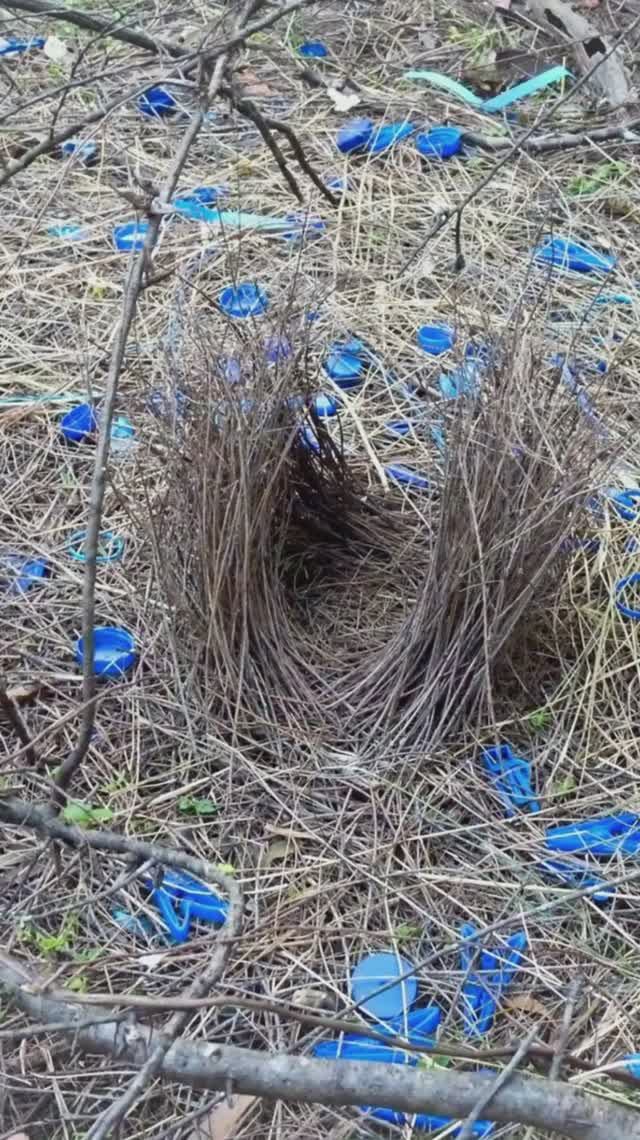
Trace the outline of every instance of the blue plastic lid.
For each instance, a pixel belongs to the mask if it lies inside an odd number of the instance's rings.
[[[172,114],[178,109],[175,98],[164,88],[160,86],[154,86],[142,93],[138,99],[138,108],[143,114],[153,117],[160,117]]]
[[[94,675],[106,678],[119,677],[125,672],[134,666],[137,657],[134,638],[128,631],[120,627],[96,626],[94,630]],[[78,665],[82,666],[84,661],[84,638],[80,637],[76,643],[75,658]]]
[[[43,49],[46,41],[44,37],[35,37],[29,40],[21,40],[15,37],[9,37],[7,38],[0,38],[0,56],[15,54],[21,54],[31,49]]]
[[[396,1017],[408,1009],[415,1001],[417,994],[417,980],[413,975],[379,993],[375,992],[381,987],[411,971],[413,965],[405,959],[393,953],[382,952],[369,955],[362,959],[354,969],[351,976],[351,997],[369,1016],[384,1020]]]
[[[66,157],[75,156],[79,158],[84,165],[90,165],[96,161],[98,154],[98,148],[96,143],[90,140],[85,140],[69,139],[61,144],[61,151]]]
[[[323,363],[322,367],[325,372],[337,385],[345,390],[356,386],[362,382],[364,369],[364,362],[357,356],[350,352],[344,351],[338,351],[330,354]]]
[[[385,124],[377,128],[374,133],[370,137],[366,146],[367,151],[372,154],[378,154],[383,152],[410,135],[414,132],[416,128],[414,124],[405,122],[397,123]]]
[[[292,351],[291,345],[288,339],[283,336],[274,336],[266,339],[264,343],[265,356],[268,363],[277,363],[289,357]]]
[[[338,412],[338,404],[335,398],[328,394],[320,393],[313,399],[313,407],[316,414],[320,417],[330,417],[335,416]]]
[[[124,539],[110,530],[99,531],[96,564],[103,564],[117,561],[122,557],[124,550]],[[84,547],[87,531],[83,529],[72,534],[65,547],[67,554],[76,561],[86,562],[86,553]]]
[[[375,125],[372,120],[365,118],[359,118],[347,123],[339,130],[336,142],[338,150],[342,153],[349,153],[366,147],[375,129]]]
[[[150,223],[143,221],[133,221],[113,227],[112,236],[116,250],[121,251],[138,251],[142,249],[144,244],[144,240]]]
[[[635,572],[617,582],[615,589],[616,607],[622,615],[635,621],[640,621],[640,572]],[[638,602],[636,606],[629,605],[631,598],[634,594],[638,597]]]
[[[447,351],[452,348],[456,338],[454,330],[445,325],[425,325],[418,329],[416,336],[420,348],[425,352],[431,355],[439,355]]]
[[[395,481],[402,484],[424,490],[431,489],[432,484],[426,476],[419,472],[400,464],[388,464],[384,469],[386,474]]]
[[[205,186],[196,187],[186,193],[180,195],[180,201],[192,201],[204,205],[210,205],[214,203],[221,197],[226,197],[229,193],[229,187],[225,185]]]
[[[89,402],[75,406],[62,416],[59,422],[60,430],[67,441],[75,443],[86,442],[87,438],[97,431],[98,424],[96,415],[93,407]]]
[[[617,259],[613,256],[604,254],[574,242],[564,236],[553,237],[547,236],[544,240],[542,245],[534,251],[534,258],[538,261],[544,262],[552,266],[581,273],[598,272],[608,273],[614,269]]]
[[[462,151],[462,131],[457,127],[439,126],[418,135],[416,139],[416,148],[422,156],[432,159],[437,158],[443,159],[448,158]]]
[[[0,555],[0,590],[12,596],[24,595],[34,584],[42,581],[49,574],[49,566],[46,559],[38,558],[32,559],[17,553],[11,553],[4,555]]]
[[[225,314],[234,318],[245,318],[259,315],[266,311],[269,303],[266,293],[253,283],[243,283],[236,286],[229,286],[222,290],[218,297],[218,303]]]
[[[324,58],[329,54],[326,47],[321,41],[308,41],[299,45],[298,49],[298,54],[304,57],[313,58]]]

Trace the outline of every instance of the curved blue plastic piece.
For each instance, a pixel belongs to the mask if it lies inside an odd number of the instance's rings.
[[[359,385],[364,378],[365,363],[357,352],[350,351],[344,346],[336,344],[322,365],[324,371],[337,385],[345,390]]]
[[[424,490],[432,490],[433,486],[430,480],[423,474],[400,464],[389,464],[384,467],[385,473],[394,481],[413,488]]]
[[[571,78],[571,74],[566,67],[559,65],[543,72],[483,102],[481,108],[485,112],[498,112],[515,102],[538,92],[553,83],[561,81],[567,78]]]
[[[549,237],[544,239],[543,244],[534,251],[534,258],[538,261],[546,263],[558,268],[567,269],[582,273],[598,272],[603,273],[611,272],[615,266],[617,259],[613,256],[600,253],[586,246],[580,245],[565,237]]]
[[[401,1126],[405,1124],[412,1124],[414,1128],[429,1132],[433,1132],[452,1124],[452,1118],[422,1114],[414,1116],[408,1115],[400,1111],[386,1108],[379,1108],[367,1106],[361,1106],[360,1111],[375,1119]],[[488,1121],[477,1121],[472,1127],[472,1135],[478,1137],[484,1137],[489,1135],[495,1127],[495,1123]],[[447,1135],[454,1137],[459,1136],[462,1125]]]
[[[367,152],[374,155],[379,154],[389,149],[413,133],[417,129],[414,124],[405,122],[401,123],[383,124],[374,131],[368,141],[366,148]]]
[[[621,491],[613,489],[609,489],[605,492],[607,500],[612,504],[616,514],[621,518],[627,521],[637,521],[640,514],[640,489],[636,488],[632,488]]]
[[[314,397],[312,406],[317,416],[323,418],[336,416],[339,410],[337,400],[332,396],[324,393],[320,393]]]
[[[373,1038],[368,1038],[365,1034],[351,1033],[345,1035],[340,1039],[320,1042],[313,1050],[314,1056],[333,1059],[374,1060],[416,1066],[420,1054],[408,1052],[398,1047],[388,1046]],[[441,1010],[435,1006],[427,1006],[409,1011],[405,1016],[394,1018],[382,1025],[375,1025],[376,1031],[386,1036],[403,1036],[416,1045],[432,1045],[441,1019]]]
[[[268,363],[275,364],[291,356],[292,350],[290,341],[284,336],[276,336],[266,338],[264,345],[265,357]]]
[[[228,286],[219,293],[218,302],[223,312],[229,317],[241,319],[259,315],[267,310],[269,302],[266,293],[253,283],[243,283],[236,286]]]
[[[463,941],[460,950],[460,967],[467,975],[462,988],[462,1015],[466,1036],[483,1036],[490,1030],[501,998],[513,979],[528,944],[525,932],[519,931],[507,937],[506,946],[477,953],[477,941]],[[460,929],[461,938],[465,940],[475,939],[476,929],[472,924],[466,923]]]
[[[173,942],[181,943],[187,940],[191,931],[192,920],[197,919],[217,925],[223,925],[228,915],[228,903],[220,898],[208,887],[202,884],[186,873],[171,869],[166,871],[161,887],[155,887],[152,876],[144,875],[144,881],[151,890],[151,900],[157,907],[167,927],[169,937]]]
[[[635,1079],[640,1080],[640,1054],[629,1054],[624,1057],[626,1064],[626,1069]]]
[[[419,328],[416,334],[416,338],[419,346],[424,352],[430,355],[440,355],[453,347],[456,338],[455,331],[446,325],[440,324],[426,325]]]
[[[328,51],[325,45],[319,41],[308,41],[299,45],[298,49],[298,54],[307,58],[324,58],[328,55]]]
[[[104,549],[105,553],[96,555],[95,564],[105,564],[120,560],[124,552],[125,543],[123,538],[110,530],[104,530],[99,533],[98,540],[98,549]],[[87,558],[84,547],[87,531],[83,529],[72,534],[65,547],[67,554],[76,561],[86,562]]]
[[[546,860],[537,865],[540,872],[548,877],[553,878],[574,889],[583,888],[599,887],[598,891],[594,891],[589,897],[597,904],[605,904],[611,902],[615,895],[615,888],[607,886],[606,882],[590,872],[586,865],[579,866],[572,862],[561,860]]]
[[[139,251],[143,248],[145,237],[149,227],[149,223],[142,221],[131,221],[133,222],[124,223],[113,228],[112,235],[113,240],[116,250],[123,252]]]
[[[482,749],[482,758],[485,768],[504,804],[507,816],[513,816],[518,809],[535,813],[540,811],[540,806],[532,787],[532,768],[530,762],[519,756],[515,755],[508,744],[504,744]]]
[[[409,974],[412,969],[411,963],[399,955],[389,952],[381,952],[368,955],[360,960],[352,972],[350,984],[352,1000],[368,1015],[383,1021],[402,1015],[415,1001],[417,994],[417,980],[414,974],[405,978],[404,974]],[[401,978],[393,985],[388,985],[392,980]],[[383,985],[389,987],[378,992]]]
[[[229,193],[229,187],[226,185],[216,185],[214,186],[202,186],[196,187],[186,193],[181,193],[174,203],[178,202],[184,205],[196,204],[205,206],[209,206],[215,203],[220,197],[226,197]]]
[[[479,367],[472,363],[466,363],[452,373],[441,373],[438,379],[438,383],[442,397],[449,400],[468,395],[475,395],[478,391]]]
[[[94,636],[93,659],[93,669],[95,676],[107,679],[120,677],[135,665],[137,657],[134,637],[125,629],[120,627],[96,626],[93,631]],[[84,661],[84,637],[77,639],[75,650],[75,661],[82,668]]]
[[[640,853],[640,816],[634,813],[622,811],[616,815],[585,820],[576,823],[547,829],[545,839],[547,846],[550,850],[581,854],[587,853],[606,857],[618,854],[634,857]]]
[[[0,56],[16,54],[22,54],[32,49],[43,49],[46,41],[44,37],[35,37],[28,40],[21,40],[15,37],[10,37],[0,40]]]
[[[62,154],[66,157],[76,156],[84,166],[89,166],[96,163],[98,155],[98,147],[96,143],[90,140],[85,140],[69,139],[62,143],[60,149]]]
[[[342,153],[349,153],[359,150],[364,150],[376,128],[372,120],[365,118],[359,118],[346,123],[338,132],[336,143],[338,150]]]
[[[142,938],[146,941],[156,936],[157,932],[149,918],[145,915],[134,915],[123,909],[115,908],[111,911],[111,915],[115,923],[126,932],[136,937]]]
[[[2,592],[10,596],[22,596],[34,585],[40,582],[49,575],[49,563],[44,559],[31,559],[16,553],[9,554],[0,556],[0,588]]]
[[[385,426],[385,430],[387,433],[395,438],[404,437],[411,433],[412,427],[411,421],[407,420],[388,421]]]
[[[430,159],[436,158],[441,159],[446,159],[459,153],[462,149],[462,130],[458,128],[449,126],[439,126],[418,135],[416,139],[416,148],[423,157]]]
[[[155,86],[148,89],[139,96],[137,104],[140,111],[144,114],[151,117],[163,117],[174,114],[178,108],[175,98],[164,88],[160,86]]]
[[[640,608],[628,605],[623,599],[626,591],[631,587],[637,589],[640,585],[640,573],[636,572],[618,581],[615,587],[616,608],[622,615],[632,620],[640,621]]]
[[[60,431],[66,440],[73,443],[80,443],[84,442],[97,431],[98,423],[95,411],[92,405],[87,402],[74,407],[62,416],[59,422]]]
[[[282,224],[289,223],[292,229],[284,229],[281,234],[282,239],[286,241],[298,241],[304,238],[306,240],[322,237],[326,231],[326,224],[320,217],[314,217],[302,214],[288,214]]]

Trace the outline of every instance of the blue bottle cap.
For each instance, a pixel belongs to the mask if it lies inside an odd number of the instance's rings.
[[[96,560],[96,564],[103,564],[117,561],[122,557],[124,550],[124,539],[110,530],[103,530],[99,534]],[[67,554],[76,561],[86,562],[86,553],[84,547],[87,531],[83,529],[72,534],[65,547]]]
[[[93,407],[89,402],[75,406],[62,416],[59,422],[60,430],[62,434],[68,442],[79,443],[84,442],[97,431],[98,424],[96,415]]]
[[[164,88],[160,86],[154,86],[142,93],[138,99],[138,109],[144,114],[151,117],[161,117],[170,115],[176,112],[178,108],[175,98]]]
[[[308,41],[299,45],[298,49],[298,54],[304,57],[311,58],[324,58],[329,54],[326,47],[321,41]]]
[[[98,155],[98,148],[96,143],[90,140],[85,140],[69,139],[61,144],[61,153],[66,157],[76,156],[86,166],[91,166],[96,162]]]
[[[207,186],[196,187],[184,194],[179,195],[181,201],[191,201],[203,205],[210,205],[214,203],[221,197],[226,197],[229,193],[229,187],[225,185]]]
[[[615,591],[616,607],[621,614],[626,617],[636,621],[640,621],[640,572],[635,572],[618,581],[615,587]],[[632,606],[629,602],[635,593],[639,598],[637,606]]]
[[[148,230],[148,222],[140,221],[133,221],[113,227],[112,236],[116,250],[121,251],[138,251],[143,248],[145,236]]]
[[[266,293],[253,283],[243,283],[236,286],[229,286],[222,290],[218,297],[218,303],[225,314],[234,318],[245,318],[259,315],[266,311],[269,303]]]
[[[445,325],[425,325],[418,329],[416,336],[419,346],[425,352],[431,355],[439,355],[451,349],[456,339],[454,330]]]
[[[119,677],[134,666],[137,657],[134,638],[128,631],[120,627],[96,626],[94,630],[94,654],[93,659],[95,675],[106,678]],[[76,642],[75,657],[77,664],[82,667],[84,660],[84,638],[80,637]]]
[[[264,343],[265,356],[268,363],[275,364],[291,356],[292,349],[289,340],[283,336],[274,336],[266,339]]]
[[[416,129],[414,125],[406,122],[398,123],[385,124],[377,128],[368,140],[366,147],[369,154],[379,154],[389,149],[399,142],[413,133]]]
[[[48,576],[49,566],[47,560],[39,558],[32,559],[17,553],[11,553],[4,555],[0,555],[0,589],[5,593],[11,596],[18,596],[23,595],[34,585]]]
[[[356,150],[365,149],[375,129],[375,124],[371,119],[359,118],[347,123],[339,130],[336,143],[338,150],[342,153],[349,153]]]
[[[411,963],[396,954],[388,952],[381,952],[365,956],[354,969],[351,976],[351,997],[369,1016],[384,1020],[396,1017],[410,1008],[417,996],[417,980],[413,975],[381,992],[376,992],[380,987],[401,977],[412,969]]]
[[[321,393],[313,399],[313,407],[316,415],[322,418],[331,417],[335,416],[338,412],[338,404],[335,398],[329,394]]]
[[[416,148],[421,155],[431,159],[435,158],[446,159],[462,151],[462,131],[455,127],[439,126],[418,135],[416,139]]]
[[[325,372],[340,388],[347,390],[360,384],[363,379],[364,363],[357,355],[348,351],[335,351],[330,354],[323,363],[322,367]]]

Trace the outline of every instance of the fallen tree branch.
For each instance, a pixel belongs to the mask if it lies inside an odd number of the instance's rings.
[[[166,1080],[177,1081],[197,1089],[224,1090],[231,1081],[235,1092],[288,1101],[334,1105],[366,1105],[390,1107],[406,1113],[430,1113],[465,1118],[487,1090],[487,1075],[437,1070],[425,1071],[412,1067],[361,1061],[334,1061],[262,1052],[232,1046],[180,1039],[172,1043],[163,1058],[158,1073]],[[640,1113],[581,1091],[568,1084],[542,1079],[513,1076],[506,1087],[494,1092],[486,1117],[505,1124],[515,1122],[552,1132],[572,1140],[640,1140]],[[155,1047],[159,1035],[150,1028],[137,1025],[132,1033],[126,1025],[94,1024],[89,1027],[75,1009],[39,993],[46,981],[33,976],[20,962],[0,954],[0,980],[23,1011],[40,1022],[70,1020],[76,1027],[75,1041],[86,1051],[112,1055],[142,1068]]]
[[[608,141],[619,141],[631,145],[640,145],[640,134],[633,133],[640,130],[640,119],[635,118],[627,122],[580,132],[569,132],[537,138],[533,137],[522,140],[519,148],[527,153],[540,154]],[[464,131],[462,136],[463,144],[479,147],[490,152],[508,150],[513,144],[509,137],[487,136],[470,131]]]

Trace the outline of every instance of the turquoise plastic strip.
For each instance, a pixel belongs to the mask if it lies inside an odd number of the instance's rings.
[[[489,112],[497,112],[524,98],[530,96],[552,84],[571,77],[571,73],[564,67],[560,65],[539,74],[521,83],[482,103],[482,110]]]
[[[403,79],[421,80],[447,91],[473,106],[480,108],[484,102],[472,91],[456,81],[441,73],[424,70],[415,70],[404,73]]]

